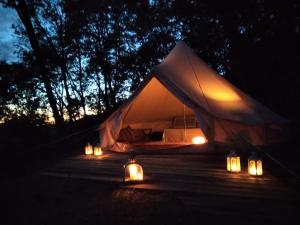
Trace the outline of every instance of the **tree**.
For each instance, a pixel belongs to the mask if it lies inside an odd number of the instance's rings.
[[[9,64],[2,61],[0,64],[0,113],[1,122],[5,122],[15,118],[19,118],[26,117],[32,123],[42,125],[47,118],[45,117],[47,116],[40,113],[45,107],[42,100],[43,96],[38,93],[38,87],[40,84],[38,78],[31,75],[34,73],[31,68],[22,63],[17,63]]]
[[[31,21],[31,16],[30,12],[34,13],[34,9],[29,10],[28,3],[24,0],[20,0],[16,1],[8,1],[5,6],[10,6],[14,8],[17,12],[19,17],[23,24],[26,30],[28,37],[35,56],[37,64],[38,64],[42,80],[45,86],[46,91],[50,106],[51,107],[56,124],[60,125],[63,123],[63,119],[58,110],[55,97],[53,93],[53,89],[52,89],[50,80],[48,76],[47,71],[45,67],[45,59],[44,54],[42,51],[37,37]]]
[[[299,44],[298,39],[300,28],[297,12],[300,6],[294,0],[281,4],[255,0],[245,2],[231,1],[221,2],[214,0],[192,1],[193,0],[121,1],[100,2],[95,0],[87,2],[83,0],[73,1],[59,0],[11,1],[1,1],[6,5],[17,9],[25,29],[15,26],[20,38],[19,49],[23,62],[34,67],[36,63],[39,68],[40,80],[45,89],[47,99],[57,121],[66,115],[71,121],[91,113],[99,114],[112,110],[128,97],[159,62],[165,57],[175,44],[176,40],[183,40],[191,46],[200,57],[227,79],[274,110],[297,119],[299,110],[294,110],[290,102],[299,101],[298,87],[300,82],[297,75],[299,62]],[[28,50],[22,49],[22,42],[26,41],[27,36],[32,49]]]

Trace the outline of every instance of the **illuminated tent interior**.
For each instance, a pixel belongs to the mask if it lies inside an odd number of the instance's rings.
[[[142,83],[136,92],[99,127],[100,139],[101,148],[119,151],[128,151],[144,145],[158,145],[166,147],[195,144],[195,140],[200,140],[201,144],[205,142],[235,142],[240,144],[263,145],[279,140],[283,137],[284,128],[287,121],[231,84],[219,75],[205,63],[183,42],[178,42],[163,62],[156,66],[148,77]]]

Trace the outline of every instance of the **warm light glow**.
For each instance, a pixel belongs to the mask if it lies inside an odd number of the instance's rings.
[[[235,157],[231,158],[231,171],[234,172],[239,172],[240,170],[240,158],[238,157]]]
[[[90,146],[89,142],[85,147],[85,154],[88,155],[92,155],[93,153],[93,148],[91,144]]]
[[[231,170],[230,157],[227,157],[227,171],[229,171],[230,173]]]
[[[136,163],[130,162],[125,166],[124,182],[133,181],[142,181],[143,179],[143,171],[142,166]]]
[[[130,180],[143,180],[143,173],[139,172],[138,169],[138,165],[136,164],[132,164],[128,166],[129,172]]]
[[[102,151],[101,147],[96,147],[98,146],[94,147],[94,156],[98,156],[102,155]]]
[[[257,162],[257,169],[256,167],[257,171],[257,175],[263,175],[262,161],[260,160],[258,161]]]
[[[256,164],[254,160],[250,160],[248,163],[248,171],[250,175],[256,175],[256,165],[254,164]]]
[[[260,160],[255,160],[249,159],[248,162],[248,173],[251,175],[257,176],[261,176],[263,173],[262,165],[262,161]]]
[[[236,101],[240,100],[240,98],[235,92],[231,91],[222,92],[218,91],[211,91],[213,92],[209,92],[208,97],[212,98],[213,100],[222,101]]]
[[[232,172],[240,172],[241,170],[240,157],[235,153],[230,153],[227,157],[227,171]]]
[[[194,137],[192,140],[193,144],[204,144],[206,142],[205,138],[201,136],[196,136],[198,137]]]
[[[241,100],[241,99],[237,92],[231,87],[227,85],[222,82],[218,82],[217,80],[208,80],[204,85],[203,83],[205,95],[209,98],[216,101],[221,101],[230,102],[237,101]]]

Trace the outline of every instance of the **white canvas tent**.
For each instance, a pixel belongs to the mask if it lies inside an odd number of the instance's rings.
[[[193,135],[202,136],[209,142],[215,141],[219,142],[242,141],[248,142],[254,145],[262,145],[274,140],[272,137],[275,133],[280,134],[281,126],[286,120],[273,112],[231,84],[219,75],[205,63],[183,42],[178,42],[174,48],[165,59],[165,60],[154,68],[151,74],[141,85],[135,93],[102,124],[99,129],[100,135],[100,144],[102,148],[120,151],[128,149],[122,144],[118,142],[118,139],[121,129],[130,126],[131,129],[151,129],[152,132],[159,131],[163,133],[163,137],[161,143],[165,144],[174,143],[180,143],[191,144],[191,139]],[[184,127],[179,128],[175,126],[175,121],[181,118],[184,122]],[[189,127],[188,120],[194,118],[197,122],[195,127]]]

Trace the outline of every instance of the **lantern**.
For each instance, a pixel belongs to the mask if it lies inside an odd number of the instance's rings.
[[[93,149],[92,144],[91,146],[89,142],[85,147],[85,154],[88,155],[92,155],[93,153]]]
[[[94,149],[94,156],[99,156],[103,154],[102,151],[101,147],[97,146],[95,146]]]
[[[206,141],[204,137],[202,136],[197,136],[192,139],[193,144],[204,144]]]
[[[227,171],[232,172],[239,172],[241,171],[240,158],[233,150],[227,157]]]
[[[143,180],[143,170],[141,165],[136,162],[134,158],[130,158],[126,164],[124,166],[124,182],[128,182],[141,181]]]
[[[258,156],[259,155],[255,152],[254,151],[248,159],[248,172],[250,175],[257,176],[261,176],[263,174],[262,163],[262,159]]]

